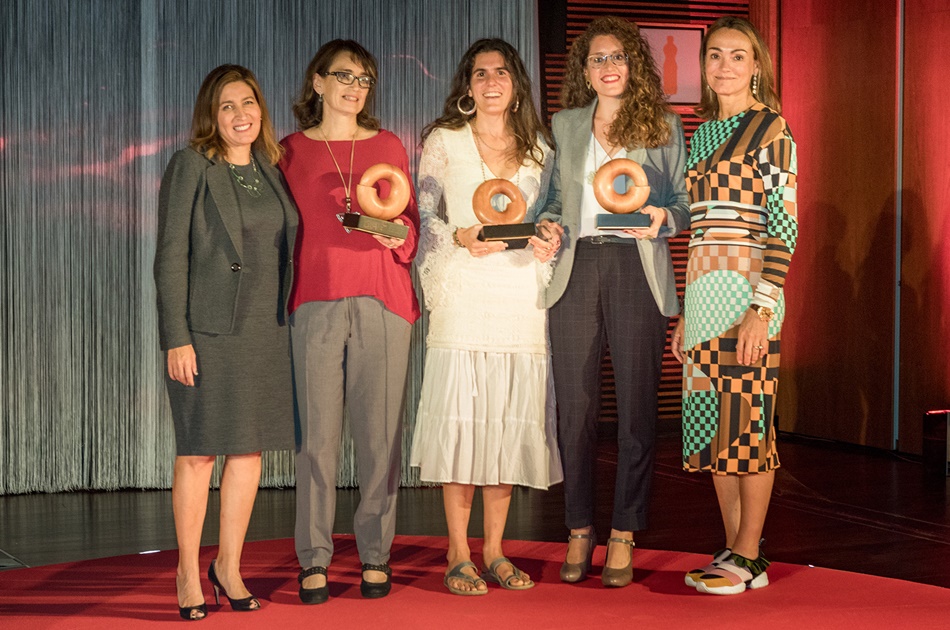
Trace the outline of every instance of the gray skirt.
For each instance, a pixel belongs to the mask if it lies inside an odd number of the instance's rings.
[[[267,450],[294,449],[293,400],[289,327],[278,325],[275,315],[245,319],[236,333],[229,335],[212,335],[193,333],[198,373],[195,387],[186,387],[165,375],[175,429],[177,455],[220,455],[252,453]]]

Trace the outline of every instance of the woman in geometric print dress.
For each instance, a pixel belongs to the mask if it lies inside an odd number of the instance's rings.
[[[780,111],[769,53],[754,27],[744,20],[727,16],[712,24],[703,41],[703,98],[697,112],[708,120],[694,134],[686,170],[693,232],[689,247],[684,312],[673,333],[673,352],[684,365],[683,424],[684,469],[711,472],[725,527],[726,547],[715,554],[710,565],[687,573],[685,582],[703,593],[734,594],[768,585],[767,562],[758,546],[770,499],[775,469],[779,467],[773,420],[780,354],[780,331],[785,309],[782,289],[797,237],[796,181],[797,165],[794,142]]]

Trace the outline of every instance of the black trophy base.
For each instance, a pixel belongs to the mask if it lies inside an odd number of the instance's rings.
[[[365,215],[354,213],[346,213],[342,215],[342,223],[345,228],[364,232],[372,234],[376,234],[396,239],[405,239],[408,234],[408,226],[370,217]]]
[[[534,223],[522,223],[518,224],[490,225],[484,225],[477,239],[488,242],[493,241],[506,241],[508,245],[508,249],[524,249],[528,244],[528,239],[536,234],[536,229]]]
[[[653,219],[648,215],[634,212],[626,214],[600,214],[596,216],[595,223],[596,229],[606,231],[619,231],[627,229],[649,227]]]

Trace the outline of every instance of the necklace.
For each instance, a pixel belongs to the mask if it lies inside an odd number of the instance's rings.
[[[337,170],[344,188],[345,196],[345,213],[351,213],[351,203],[352,199],[351,194],[352,185],[353,163],[355,151],[355,141],[358,130],[354,134],[352,141],[349,170],[349,181],[345,180],[341,169],[333,153],[326,135],[321,128],[320,130],[329,153]]]
[[[494,151],[501,152],[507,151],[509,142],[505,142],[505,146],[501,149],[492,146],[481,137],[474,124],[470,127],[472,128],[473,136],[475,136],[478,141]]]
[[[597,147],[600,146],[593,132],[591,138],[590,149],[594,163],[594,168],[587,173],[586,179],[587,185],[593,185],[594,179],[597,171],[607,162],[612,160],[613,158],[602,146],[601,149],[605,154],[605,156],[598,165]]]
[[[261,198],[263,185],[260,179],[256,162],[252,153],[250,163],[253,169],[254,177],[254,182],[247,182],[246,178],[240,174],[232,163],[228,162],[229,170],[238,185],[244,188],[252,198]]]
[[[471,126],[476,147],[477,152],[479,156],[482,176],[484,181],[488,181],[486,163],[482,153],[480,136],[473,126]],[[520,166],[515,175],[515,180],[514,182],[517,188],[520,181]]]

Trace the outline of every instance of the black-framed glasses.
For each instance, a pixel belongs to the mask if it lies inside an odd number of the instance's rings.
[[[360,76],[358,77],[349,72],[341,71],[332,71],[322,74],[325,76],[334,75],[340,84],[351,85],[356,81],[357,81],[360,87],[367,90],[373,87],[377,83],[375,78],[368,76]]]
[[[587,60],[590,67],[597,69],[604,67],[608,59],[616,66],[626,65],[629,56],[623,52],[619,52],[608,55],[598,55],[588,56]]]

